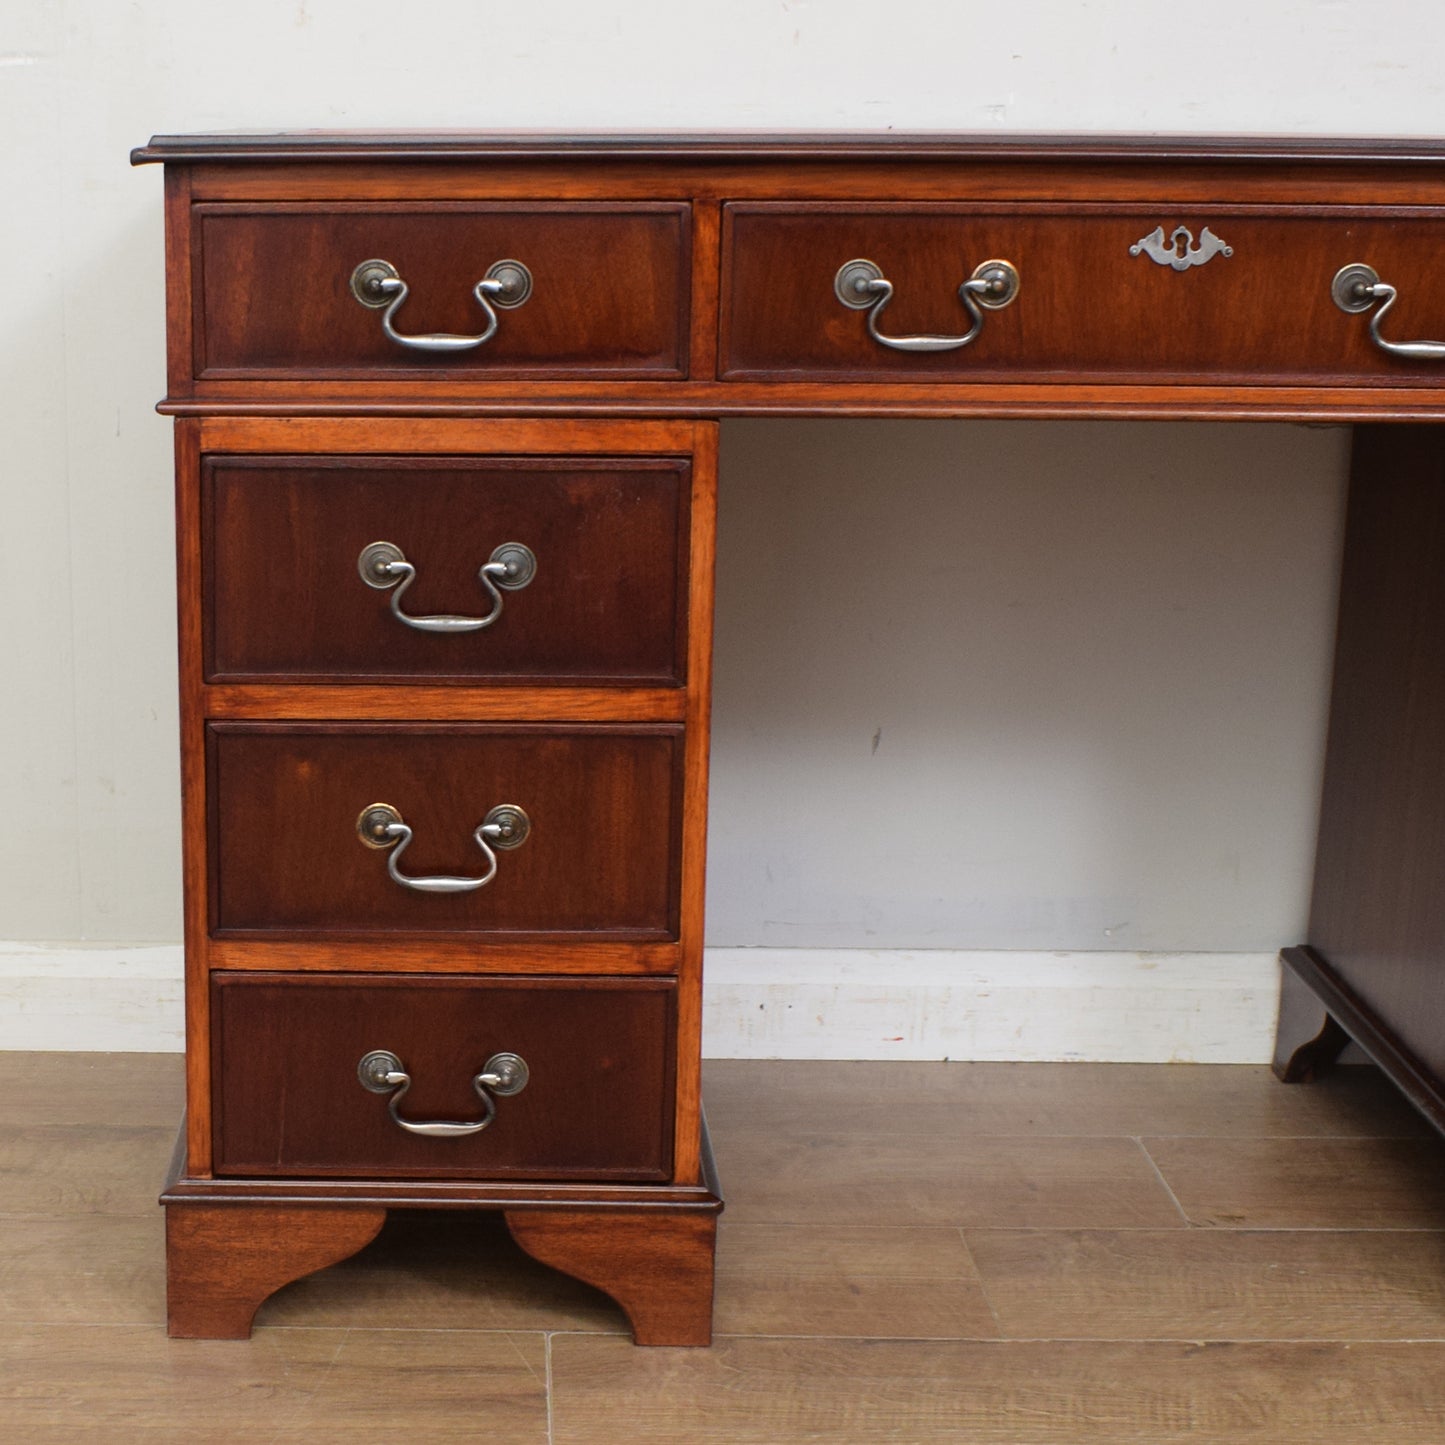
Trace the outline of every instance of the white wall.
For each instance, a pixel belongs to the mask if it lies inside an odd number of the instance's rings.
[[[402,8],[360,0],[220,5],[197,0],[10,0],[0,11],[0,246],[7,277],[0,341],[0,534],[7,552],[0,752],[10,822],[0,836],[0,981],[44,972],[28,942],[96,944],[91,957],[179,937],[169,426],[150,410],[164,388],[159,171],[128,169],[125,152],[154,131],[307,126],[972,128],[1429,133],[1441,130],[1445,15],[1426,0],[1226,0],[1196,9],[1131,0],[984,7],[909,0],[894,4],[547,0],[524,7],[453,0]],[[1300,933],[1315,795],[1342,463],[1341,433],[1270,428],[834,423],[731,423],[725,430],[712,927],[718,945],[897,949],[1269,952]],[[1240,1054],[1256,1053],[1268,1021],[1237,1033]]]
[[[1302,937],[1315,830],[1348,433],[1342,428],[1179,424],[747,422],[724,429],[709,933],[730,946],[1189,951],[1271,950]]]

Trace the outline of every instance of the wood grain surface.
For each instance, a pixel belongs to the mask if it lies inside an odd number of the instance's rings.
[[[1049,1335],[1129,1339],[1269,1339],[1406,1340],[1432,1337],[1445,1322],[1445,1235],[1435,1231],[1366,1228],[1353,1230],[967,1231],[967,1244],[1003,1334],[1018,1338]]]
[[[728,1181],[730,1217],[746,1223],[840,1225],[922,1225],[1059,1227],[1067,1220],[1099,1227],[1185,1227],[1185,1220],[1159,1181],[1152,1162],[1135,1140],[1110,1138],[960,1138],[943,1148],[919,1135],[766,1135],[753,1131],[719,1127],[719,1157]]]
[[[270,376],[287,380],[355,376],[407,378],[471,373],[555,377],[592,373],[614,377],[685,376],[689,284],[688,207],[682,204],[555,203],[540,199],[530,204],[396,203],[201,205],[193,206],[195,373],[198,377]],[[479,335],[487,323],[472,291],[493,263],[511,258],[525,265],[533,277],[532,293],[521,306],[499,310],[499,325],[490,340],[475,349],[446,353],[401,347],[383,334],[381,311],[362,305],[349,290],[354,267],[374,257],[390,262],[409,289],[393,323],[400,334]]]
[[[718,426],[714,423],[699,423],[694,430],[693,449],[688,618],[689,685],[687,691],[681,856],[680,962],[678,996],[678,1057],[675,1165],[679,1182],[702,1182],[705,1168],[701,1153],[701,1073],[707,843],[718,490]]]
[[[1266,1138],[1321,1137],[1432,1137],[1429,1127],[1376,1070],[1348,1067],[1303,1089],[1277,1088],[1263,1066],[1237,1066],[1057,1063],[890,1062],[885,1069],[870,1061],[767,1061],[763,1087],[755,1060],[709,1059],[703,1069],[708,1113],[715,1131],[730,1136],[747,1128],[760,1135],[913,1136],[951,1147],[955,1140],[980,1137],[1045,1138],[1184,1136]]]
[[[791,1225],[751,1224],[724,1214],[718,1230],[716,1329],[718,1334],[823,1335],[850,1338],[994,1338],[998,1333],[998,1323],[961,1231],[944,1227]]]
[[[553,1341],[554,1445],[672,1445],[681,1438],[702,1445],[776,1445],[782,1441],[825,1441],[832,1445],[1152,1445],[1190,1437],[1216,1445],[1263,1445],[1295,1434],[1328,1445],[1437,1445],[1440,1344],[1189,1344],[1055,1340],[1035,1342],[890,1342],[824,1339],[731,1338],[699,1356],[629,1349],[625,1341],[574,1334]]]
[[[361,1208],[291,1207],[280,1205],[209,1205],[188,1203],[167,1206],[166,1225],[168,1333],[174,1338],[243,1339],[249,1336],[254,1315],[261,1302],[282,1285],[355,1253],[374,1238],[385,1218],[385,1210]]]
[[[33,1445],[68,1445],[87,1436],[170,1445],[238,1445],[262,1441],[277,1445],[315,1445],[319,1441],[377,1436],[445,1442],[476,1440],[476,1420],[484,1419],[508,1445],[547,1445],[546,1342],[537,1334],[391,1330],[309,1329],[270,1331],[243,1348],[231,1341],[176,1341],[154,1325],[93,1328],[82,1332],[66,1326],[35,1327],[0,1338],[0,1415],[11,1438]]]
[[[211,823],[213,831],[212,921],[217,932],[401,937],[466,933],[512,943],[542,936],[645,941],[678,936],[678,840],[682,822],[682,738],[677,727],[624,728],[491,727],[454,724],[214,723],[209,730]],[[483,877],[488,867],[473,835],[493,807],[513,804],[528,815],[532,829],[520,847],[498,851],[496,878],[483,889],[453,894],[417,892],[390,878],[386,852],[362,845],[356,832],[360,814],[376,802],[392,805],[414,833],[399,868],[405,876]],[[384,952],[369,962],[384,967]]]
[[[1145,1144],[1165,1181],[1192,1224],[1241,1228],[1434,1229],[1445,1227],[1445,1194],[1440,1187],[1445,1148],[1438,1136],[1420,1139],[1146,1139]]]
[[[0,1217],[49,1217],[106,1214],[151,1215],[175,1142],[175,1126],[153,1127],[111,1124],[54,1126],[42,1124],[18,1125],[0,1124]]]
[[[336,383],[201,382],[190,395],[169,397],[157,405],[161,414],[252,422],[323,417],[338,420],[422,418],[442,422],[470,419],[555,424],[563,418],[614,424],[622,420],[719,419],[727,416],[1131,420],[1224,420],[1310,423],[1438,421],[1445,410],[1445,386],[1433,371],[1428,382],[1390,375],[1361,385],[1206,382],[1191,378],[1172,383],[1062,379],[1045,382],[974,380],[965,386],[952,381],[821,381],[775,378],[762,381],[569,383],[543,387],[498,381],[417,383],[417,395],[399,399],[394,386],[358,381],[341,391]]]
[[[1368,427],[1356,432],[1341,584],[1340,618],[1309,943],[1371,1017],[1383,1022],[1400,1048],[1418,1062],[1445,1118],[1445,889],[1440,888],[1441,859],[1445,852],[1445,433],[1435,427]]]
[[[686,679],[688,488],[685,461],[597,460],[567,464],[543,459],[214,457],[203,465],[203,564],[207,585],[206,680],[422,681],[682,684]],[[392,542],[416,571],[398,605],[412,618],[439,614],[496,619],[482,630],[446,634],[412,628],[392,614],[395,590],[370,587],[358,572],[363,549],[380,540]],[[497,547],[511,541],[528,547],[537,559],[535,576],[524,588],[501,590],[501,611],[477,575]]]
[[[184,1058],[177,1053],[97,1053],[0,1051],[0,1094],[6,1102],[0,1127],[11,1128],[40,1125],[152,1127],[173,1133],[184,1102]]]
[[[215,1020],[214,1087],[217,1174],[473,1179],[665,1179],[669,1175],[672,1126],[674,990],[671,981],[417,978],[216,974],[213,979]],[[516,1053],[526,1062],[531,1076],[521,1093],[495,1097],[495,1121],[476,1135],[436,1139],[406,1132],[389,1117],[389,1098],[362,1088],[356,1070],[362,1057],[377,1048],[393,1052],[413,1081],[398,1112],[404,1119],[473,1122],[486,1116],[472,1082],[495,1053]]]
[[[1071,385],[1105,379],[1182,383],[1227,379],[1242,385],[1379,380],[1436,386],[1439,378],[1418,364],[1389,357],[1372,343],[1364,326],[1334,306],[1329,286],[1339,268],[1364,258],[1401,291],[1390,321],[1412,335],[1445,335],[1445,282],[1427,262],[1445,225],[1445,213],[1409,217],[1355,206],[1337,215],[1308,208],[1270,213],[1216,203],[1206,208],[1049,207],[740,203],[725,207],[720,375],[727,379],[830,380],[851,385],[913,377],[975,382],[1059,380]],[[956,293],[980,262],[1003,257],[1020,272],[1019,297],[1005,309],[987,312],[975,341],[960,349],[920,353],[886,348],[867,334],[866,311],[847,309],[832,291],[836,271],[854,257],[873,260],[895,289],[878,323],[883,334],[965,334],[972,323]],[[1161,226],[1166,238],[1183,225],[1196,245],[1207,227],[1232,249],[1184,272],[1157,263],[1136,247]]]
[[[657,1346],[705,1346],[711,1343],[716,1215],[698,1212],[548,1211],[508,1210],[505,1217],[513,1238],[532,1257],[598,1288],[616,1300],[631,1322],[634,1344]]]

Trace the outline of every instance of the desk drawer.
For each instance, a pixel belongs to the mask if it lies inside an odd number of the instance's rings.
[[[673,1111],[675,986],[672,981],[390,979],[340,975],[323,978],[221,974],[212,977],[216,1166],[217,1174],[326,1176],[657,1180],[669,1176]],[[375,1050],[391,1053],[412,1081],[399,1098],[397,1086],[369,1089],[360,1082],[358,1064]],[[505,1063],[503,1090],[472,1084],[498,1054],[513,1054],[526,1063],[526,1084],[511,1093],[521,1075]],[[412,1133],[399,1122],[473,1124],[493,1116],[482,1131],[441,1136]]]
[[[673,726],[597,726],[215,722],[208,727],[212,928],[217,935],[246,938],[314,937],[380,939],[366,966],[386,968],[385,938],[466,935],[479,943],[577,938],[659,941],[677,938],[683,757],[683,729]],[[379,803],[395,810],[391,816],[362,816]],[[491,881],[466,889],[456,885],[489,876]]]
[[[1057,381],[1350,383],[1374,379],[1440,385],[1440,368],[1388,355],[1369,340],[1367,318],[1343,313],[1331,300],[1331,280],[1349,262],[1366,262],[1401,293],[1385,335],[1445,337],[1445,268],[1429,263],[1445,243],[1445,211],[1349,209],[1064,205],[738,204],[726,207],[721,375],[749,379]],[[973,324],[958,289],[982,263],[1001,258],[1017,269],[1017,298],[1000,309],[980,308],[981,323],[971,343],[952,349],[895,349],[869,335],[871,300],[852,310],[834,292],[840,268],[857,258],[873,262],[894,292],[872,323],[885,338],[963,337]],[[1229,249],[1216,250],[1205,231]]]
[[[209,680],[563,681],[680,684],[685,675],[689,466],[684,460],[215,457],[203,464],[204,574],[207,588],[206,673]],[[380,578],[359,564],[371,543],[390,542],[415,572]],[[494,556],[524,560],[490,587],[478,572]]]
[[[303,379],[551,377],[666,378],[685,374],[690,213],[683,203],[428,203],[213,203],[193,207],[195,371],[199,378]],[[351,287],[357,268],[367,261],[385,261],[407,291],[389,321],[400,338],[479,337],[496,321],[494,335],[470,349],[448,349],[444,341],[409,346],[384,334],[388,303],[399,293],[359,286],[377,306],[362,304]],[[502,274],[504,291],[482,303],[474,290],[503,261],[522,264],[531,286],[514,270]]]

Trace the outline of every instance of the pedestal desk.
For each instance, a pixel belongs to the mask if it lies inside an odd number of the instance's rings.
[[[1352,1036],[1439,1126],[1445,1106],[1445,340],[1445,208],[1445,144],[1226,139],[295,133],[157,137],[132,159],[165,162],[169,395],[176,435],[188,1050],[186,1123],[166,1193],[171,1333],[242,1337],[267,1294],[364,1246],[392,1208],[499,1209],[524,1250],[616,1297],[641,1344],[707,1343],[718,1191],[698,1090],[717,425],[724,415],[1279,419],[1356,423],[1336,672],[1309,938],[1287,949],[1276,1071],[1289,1081],[1323,1068]]]

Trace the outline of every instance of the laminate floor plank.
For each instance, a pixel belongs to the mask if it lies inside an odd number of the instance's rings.
[[[5,1099],[3,1122],[7,1125],[155,1126],[168,1128],[174,1137],[184,1106],[184,1058],[180,1053],[112,1053],[0,1052],[0,1098]]]
[[[1205,1445],[1273,1445],[1298,1439],[1316,1445],[1439,1445],[1445,1397],[1445,1351],[1437,1344],[1211,1344],[1108,1342],[890,1342],[818,1339],[720,1339],[710,1351],[633,1350],[623,1340],[561,1334],[552,1340],[553,1445],[882,1445],[1161,1445],[1164,1441],[1193,1440]]]
[[[291,1439],[310,1442],[375,1438],[411,1442],[500,1441],[510,1445],[542,1445],[548,1441],[546,1339],[541,1333],[363,1329],[351,1328],[336,1347],[321,1383],[298,1408]],[[285,1336],[310,1331],[276,1331]],[[322,1331],[333,1340],[337,1332]]]
[[[1144,1144],[1192,1224],[1219,1227],[1306,1229],[1445,1229],[1445,1140],[1437,1137],[1415,1141],[1394,1139],[1145,1139]]]
[[[1056,1135],[1077,1137],[1161,1135],[1431,1137],[1430,1127],[1373,1066],[1342,1067],[1315,1083],[1282,1086],[1265,1066],[891,1062],[708,1060],[704,1066],[704,1096],[711,1126],[785,1133],[919,1135],[935,1141],[967,1137]]]
[[[967,1241],[1005,1338],[1045,1338],[1232,1340],[1445,1340],[1445,1232],[1242,1231],[1197,1229],[1181,1231],[969,1231]]]
[[[151,1215],[155,1211],[176,1138],[176,1128],[104,1126],[25,1126],[14,1128],[0,1122],[0,1216],[119,1213]]]
[[[719,1334],[818,1335],[884,1338],[994,1338],[999,1331],[961,1234],[955,1229],[746,1224],[724,1214],[719,1230],[714,1325]]]
[[[153,1206],[146,1215],[61,1213],[50,1219],[37,1216],[7,1218],[0,1230],[0,1329],[37,1324],[153,1325],[165,1315],[165,1228],[162,1210]]]
[[[43,1327],[0,1334],[0,1426],[7,1439],[38,1445],[89,1441],[153,1445],[294,1445],[375,1437],[426,1442],[504,1440],[510,1445],[547,1445],[546,1342],[542,1335],[446,1331],[279,1329],[260,1332],[250,1343],[170,1340],[156,1327]]]
[[[740,1222],[848,1225],[951,1225],[961,1227],[1020,1226],[1064,1228],[1185,1226],[1185,1221],[1141,1148],[1132,1139],[968,1138],[922,1145],[912,1136],[786,1136],[734,1127],[714,1133],[714,1145],[731,1215]]]

